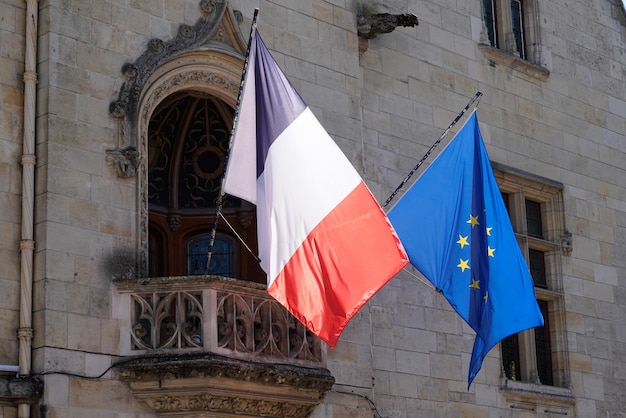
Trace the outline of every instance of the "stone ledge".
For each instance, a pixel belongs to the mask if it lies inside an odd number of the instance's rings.
[[[507,402],[508,407],[512,409],[533,412],[540,414],[550,414],[568,416],[574,416],[575,397],[574,399],[571,389],[509,380],[506,380],[505,384],[499,389]]]
[[[189,290],[190,287],[208,285],[217,289],[229,289],[233,287],[256,290],[254,291],[267,291],[267,285],[233,278],[208,275],[197,275],[195,276],[181,276],[167,277],[145,278],[132,278],[114,279],[113,282],[119,292],[123,293],[127,292],[150,291],[177,290]]]
[[[503,65],[526,75],[542,81],[546,81],[550,74],[549,70],[540,66],[514,56],[490,45],[478,44],[479,48],[490,63]]]
[[[231,416],[308,417],[335,382],[328,370],[323,368],[311,368],[286,364],[262,363],[230,358],[209,353],[197,353],[181,355],[158,355],[126,358],[116,369],[122,380],[127,381],[135,398],[149,407],[158,415],[194,417],[210,412],[226,417]]]

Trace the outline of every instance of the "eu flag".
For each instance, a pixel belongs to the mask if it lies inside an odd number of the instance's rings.
[[[479,129],[475,111],[452,141],[389,212],[388,216],[408,254],[410,262],[444,295],[457,313],[469,324],[476,334],[468,375],[468,388],[481,367],[483,360],[492,347],[509,335],[544,324],[535,296],[533,282],[517,241],[505,206],[494,176]]]

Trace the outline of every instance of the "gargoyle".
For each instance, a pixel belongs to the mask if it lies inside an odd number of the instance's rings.
[[[371,39],[376,37],[377,35],[392,32],[397,26],[406,27],[413,27],[418,25],[418,17],[412,14],[397,14],[381,13],[383,14],[359,15],[357,22],[358,35],[365,39]]]

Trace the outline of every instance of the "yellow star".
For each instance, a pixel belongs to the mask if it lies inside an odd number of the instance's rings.
[[[493,257],[494,257],[494,253],[496,249],[494,248],[490,248],[492,247],[488,246],[488,256]]]
[[[457,243],[462,247],[460,248],[464,248],[465,245],[469,245],[468,240],[468,236],[462,237],[464,236],[459,235],[459,240],[455,243]]]
[[[465,223],[467,223],[471,224],[472,228],[477,225],[479,225],[478,218],[478,216],[472,216],[470,213],[470,219]]]
[[[472,279],[472,281],[469,287],[471,288],[480,289],[479,284],[479,280]]]
[[[461,268],[462,272],[466,271],[464,270],[466,269],[470,269],[469,264],[468,266],[469,259],[467,260],[460,259],[460,263],[456,266],[460,268]]]
[[[491,230],[494,228],[490,227],[488,227],[487,226],[486,231],[487,236],[491,236]]]
[[[488,291],[487,291],[484,296],[483,298],[485,301],[485,303],[488,299]]]

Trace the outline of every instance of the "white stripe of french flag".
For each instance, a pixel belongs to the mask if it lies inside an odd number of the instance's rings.
[[[249,64],[223,190],[256,204],[259,254],[262,268],[268,275],[268,292],[282,304],[309,329],[333,348],[347,323],[371,297],[408,263],[408,257],[382,209],[352,165],[314,116],[284,75],[255,31],[250,50]]]

